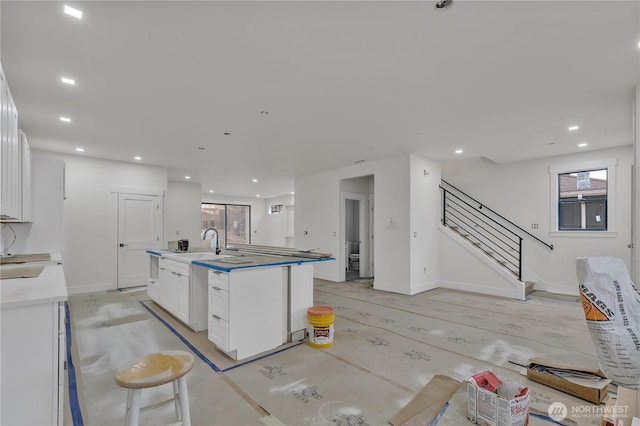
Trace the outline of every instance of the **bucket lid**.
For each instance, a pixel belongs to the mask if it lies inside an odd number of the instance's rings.
[[[326,306],[316,306],[309,308],[307,311],[308,314],[318,316],[327,316],[335,314],[333,308]]]

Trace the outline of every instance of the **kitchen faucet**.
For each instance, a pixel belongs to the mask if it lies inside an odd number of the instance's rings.
[[[221,251],[220,248],[218,235],[218,231],[214,228],[209,228],[203,232],[202,237],[203,240],[211,240],[211,246],[212,251],[214,251],[216,255],[219,255]]]

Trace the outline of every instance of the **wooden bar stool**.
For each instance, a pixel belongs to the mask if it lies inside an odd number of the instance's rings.
[[[161,352],[150,354],[130,362],[118,368],[115,374],[115,380],[118,385],[128,389],[127,398],[127,404],[125,416],[125,425],[138,425],[140,411],[153,408],[166,403],[175,402],[176,420],[184,426],[191,426],[186,376],[193,367],[195,360],[191,353],[178,350],[170,350]],[[172,383],[173,387],[173,398],[156,404],[140,407],[141,389],[150,388],[162,385]]]

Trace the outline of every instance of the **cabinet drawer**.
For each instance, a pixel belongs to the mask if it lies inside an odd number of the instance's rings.
[[[223,272],[210,270],[208,272],[208,283],[210,286],[214,286],[226,291],[228,291],[229,275]]]
[[[228,291],[223,290],[215,285],[209,285],[208,295],[209,297],[209,305],[208,309],[209,313],[217,316],[227,321],[228,321]]]
[[[184,276],[189,276],[189,264],[184,263],[175,261],[174,260],[166,259],[161,258],[159,262],[159,266],[161,269],[163,268]]]
[[[228,331],[228,322],[224,320],[213,315],[209,314],[209,319],[208,336],[209,340],[213,342],[218,348],[226,352],[230,352],[229,344]]]

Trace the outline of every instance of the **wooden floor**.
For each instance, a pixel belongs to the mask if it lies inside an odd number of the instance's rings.
[[[531,406],[545,412],[552,402],[562,402],[568,407],[592,404],[530,381],[520,375],[521,366],[531,357],[542,356],[560,360],[580,360],[598,364],[578,298],[533,293],[526,302],[440,289],[413,296],[374,291],[366,279],[341,284],[315,279],[314,305],[330,305],[336,312],[334,344],[329,348],[318,349],[302,344],[238,367],[219,372],[199,359],[188,377],[192,423],[204,425],[384,425],[422,389],[435,374],[442,374],[463,381],[475,372],[491,369],[497,374],[531,386]],[[76,295],[70,301],[77,358],[74,362],[81,377],[80,393],[84,401],[84,423],[90,425],[123,424],[126,392],[115,384],[112,374],[118,366],[145,353],[167,349],[189,349],[182,340],[146,310],[140,302],[144,293],[115,293]],[[471,425],[466,418],[466,398],[463,390],[454,396],[438,425]],[[143,413],[140,424],[155,424],[171,421],[171,406]],[[142,394],[144,399],[164,398],[171,390],[159,388]],[[573,417],[579,425],[600,425],[600,417]],[[533,417],[530,424],[551,424]]]

